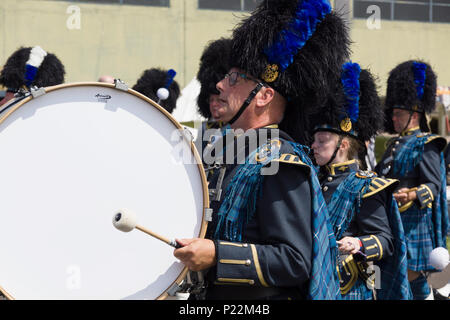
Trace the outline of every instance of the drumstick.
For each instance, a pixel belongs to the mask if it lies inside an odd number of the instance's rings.
[[[125,232],[129,232],[133,230],[133,229],[137,229],[175,248],[181,248],[182,246],[174,240],[169,240],[169,239],[158,234],[148,229],[141,226],[137,225],[137,219],[134,213],[127,209],[122,209],[114,214],[112,222],[115,227],[119,230]]]

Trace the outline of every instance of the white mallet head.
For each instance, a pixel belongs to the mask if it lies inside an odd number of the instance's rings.
[[[447,249],[442,247],[438,247],[434,249],[430,252],[429,259],[431,265],[438,270],[444,270],[447,266],[449,264],[450,256],[449,258],[449,253]]]
[[[169,95],[169,90],[165,88],[159,88],[157,91],[157,95],[160,100],[164,100],[168,99]]]
[[[131,211],[126,209],[119,209],[114,215],[112,220],[113,224],[117,229],[122,231],[125,232],[129,232],[133,230],[136,226],[137,224],[137,218],[135,214]]]

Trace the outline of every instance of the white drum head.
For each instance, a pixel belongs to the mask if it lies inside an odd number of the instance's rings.
[[[181,281],[187,269],[174,257],[172,247],[135,229],[127,234],[115,229],[112,223],[113,214],[119,209],[126,208],[137,214],[137,224],[171,239],[179,238],[204,237],[206,223],[203,219],[204,208],[209,205],[205,178],[195,147],[186,140],[174,139],[174,132],[182,128],[169,114],[150,100],[132,90],[121,91],[108,84],[86,83],[51,87],[44,96],[25,99],[0,116],[0,163],[1,169],[0,198],[0,286],[14,299],[148,299],[163,298],[173,283]],[[185,163],[186,149],[197,162]]]

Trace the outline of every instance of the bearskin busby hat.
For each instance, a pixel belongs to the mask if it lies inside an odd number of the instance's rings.
[[[201,87],[200,93],[197,100],[198,108],[199,111],[202,116],[209,119],[212,116],[209,108],[209,98],[211,94],[220,94],[215,85],[224,78],[225,74],[229,71],[230,67],[229,59],[231,48],[231,39],[222,38],[208,44],[200,59],[200,66],[197,74],[197,78],[200,83]]]
[[[398,108],[421,113],[420,125],[421,131],[430,131],[427,123],[426,114],[430,114],[436,107],[436,101],[437,79],[435,74],[430,65],[421,61],[415,61],[411,60],[402,63],[395,67],[390,73],[388,78],[385,105],[386,119],[385,130],[391,133],[395,133],[392,122],[392,112],[394,108]]]
[[[348,135],[362,142],[368,141],[372,137],[379,133],[383,126],[383,112],[377,90],[376,84],[373,77],[369,71],[365,69],[361,69],[358,63],[347,62],[343,65],[341,79],[337,86],[334,94],[330,95],[326,104],[316,110],[311,118],[314,128],[313,132],[322,131],[330,131],[342,135]]]
[[[21,48],[14,52],[7,60],[0,74],[0,84],[7,88],[10,91],[15,92],[24,86],[29,89],[31,86],[44,87],[60,84],[64,82],[65,69],[64,66],[58,58],[53,53],[48,53],[38,46]]]
[[[173,69],[168,70],[164,70],[157,68],[154,68],[145,70],[137,82],[132,88],[156,102],[171,114],[176,106],[176,102],[180,94],[180,89],[178,83],[174,79],[176,73]]]
[[[325,101],[329,87],[338,81],[341,66],[349,57],[349,43],[348,29],[342,18],[333,12],[328,0],[267,0],[262,2],[253,13],[235,28],[232,38],[231,67],[236,67],[261,80],[274,89],[287,99],[288,103],[280,128],[284,130],[299,142],[305,143],[306,124],[305,115],[312,108],[322,105]]]

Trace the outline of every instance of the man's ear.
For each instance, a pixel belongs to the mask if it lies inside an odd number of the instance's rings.
[[[264,107],[266,106],[274,99],[275,95],[275,91],[273,88],[267,87],[263,87],[260,91],[256,97],[256,106],[259,107]]]

